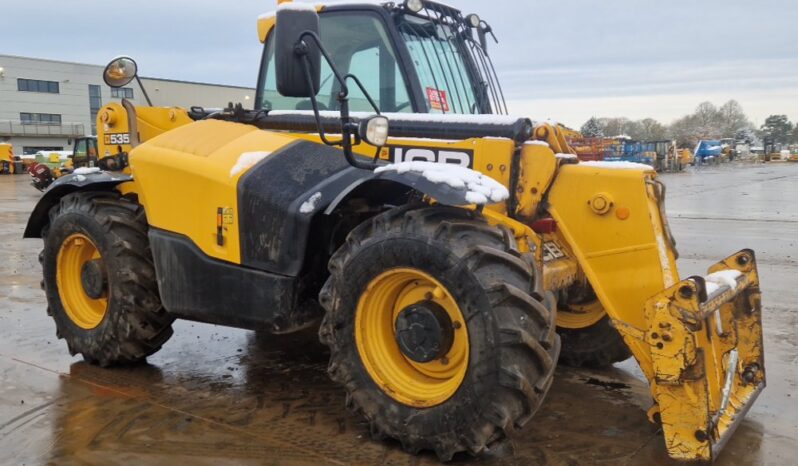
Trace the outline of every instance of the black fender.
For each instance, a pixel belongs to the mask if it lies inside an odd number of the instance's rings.
[[[238,180],[238,219],[242,266],[289,276],[298,276],[304,264],[306,252],[312,241],[320,240],[310,225],[319,215],[330,214],[353,194],[386,204],[402,205],[414,191],[432,197],[440,204],[458,206],[472,204],[466,200],[467,191],[465,187],[459,189],[442,182],[436,183],[415,172],[385,171],[378,173],[353,167],[347,163],[339,149],[307,141],[297,141],[273,153],[250,169]]]
[[[348,199],[353,192],[364,192],[369,186],[378,187],[383,190],[386,182],[402,186],[435,199],[437,203],[450,206],[462,206],[471,204],[466,197],[468,190],[464,188],[455,188],[446,183],[430,181],[418,172],[410,172],[400,173],[388,171],[376,174],[372,173],[359,179],[342,189],[334,200],[327,205],[324,213],[330,215],[343,202]]]
[[[86,173],[79,171],[79,172],[60,177],[47,188],[42,197],[38,202],[30,216],[22,238],[41,238],[43,227],[49,223],[49,212],[64,196],[77,191],[111,191],[118,185],[125,182],[132,181],[132,176],[121,173],[104,171],[94,171]]]

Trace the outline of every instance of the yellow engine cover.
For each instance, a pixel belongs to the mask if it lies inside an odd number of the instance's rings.
[[[188,236],[207,256],[234,263],[240,263],[240,253],[237,211],[237,182],[247,169],[270,152],[278,150],[296,139],[288,135],[259,130],[253,126],[215,120],[204,120],[171,130],[132,150],[130,154],[130,169],[134,180],[123,188],[123,192],[135,192],[146,211],[149,224],[154,227]],[[217,244],[217,228],[221,221],[226,240],[223,245]],[[225,214],[219,217],[219,208]]]

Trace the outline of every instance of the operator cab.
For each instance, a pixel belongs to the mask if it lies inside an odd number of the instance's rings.
[[[487,54],[485,35],[492,34],[489,26],[475,15],[464,16],[458,9],[430,1],[410,0],[404,3],[330,5],[320,8],[319,15],[321,40],[327,47],[333,61],[343,74],[357,76],[381,112],[394,113],[470,114],[507,114],[507,107],[492,64]],[[284,96],[278,92],[275,59],[275,29],[261,26],[261,40],[265,42],[255,104],[256,110],[297,111],[311,111],[310,99]],[[317,96],[319,110],[340,111],[338,93],[341,87],[327,61],[321,61],[321,80]],[[373,112],[373,106],[358,86],[351,85],[349,95],[350,110],[357,112]],[[273,24],[274,15],[262,16],[260,22]]]

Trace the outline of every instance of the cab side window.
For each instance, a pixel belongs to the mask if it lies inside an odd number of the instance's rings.
[[[384,25],[376,15],[365,13],[327,13],[320,16],[321,38],[343,75],[352,73],[359,78],[367,91],[382,112],[412,112],[412,107],[406,83],[397,62],[395,52],[389,40]],[[273,35],[268,38],[265,48],[260,97],[259,108],[273,110],[312,110],[310,99],[282,97],[277,91],[274,64]],[[340,87],[327,63],[322,60],[320,89],[317,98],[321,110],[340,110],[337,95]],[[374,112],[371,105],[353,80],[348,80],[350,111]]]

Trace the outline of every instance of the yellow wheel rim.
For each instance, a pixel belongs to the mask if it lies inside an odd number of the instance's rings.
[[[469,354],[469,342],[465,319],[453,296],[441,283],[427,273],[412,268],[396,268],[382,273],[370,282],[358,302],[355,321],[355,336],[358,352],[370,376],[387,395],[404,404],[421,408],[439,405],[451,397],[461,385],[467,371]],[[403,354],[396,339],[396,321],[401,311],[409,306],[429,300],[434,302],[444,309],[454,328],[452,345],[444,357],[425,363],[415,362]]]
[[[56,281],[60,299],[66,313],[75,325],[86,330],[96,328],[103,320],[107,311],[108,303],[107,292],[95,300],[85,292],[81,276],[84,264],[91,261],[101,259],[99,251],[94,243],[85,235],[77,233],[68,237],[62,244],[57,257],[56,272]]]
[[[559,308],[558,310],[556,323],[558,327],[570,329],[579,329],[588,327],[600,321],[606,314],[605,310],[597,299],[588,303],[582,304],[569,304],[565,307]]]

